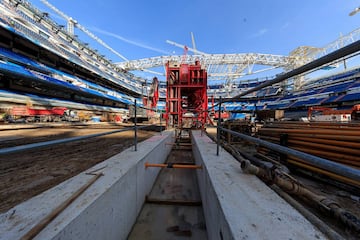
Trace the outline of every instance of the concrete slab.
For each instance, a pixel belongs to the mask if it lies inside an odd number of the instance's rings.
[[[204,134],[199,131],[192,131],[192,135],[194,147],[193,152],[197,164],[203,164],[203,171],[197,171],[199,184],[203,205],[209,239],[293,239],[328,239],[298,212],[263,183],[255,176],[246,174],[241,171],[240,164],[228,153],[222,148],[220,148],[220,154],[216,157],[216,144]]]
[[[74,177],[51,189],[21,204],[0,215],[0,239],[19,239],[53,210],[67,199],[76,191],[90,180],[93,175],[86,175],[90,171],[101,172],[105,175],[101,177],[41,231],[34,239],[44,239],[48,240],[63,239],[91,240],[104,239],[114,240],[125,239],[130,231],[140,211],[145,199],[145,195],[149,193],[160,169],[155,168],[146,170],[144,165],[147,160],[156,163],[163,163],[171,149],[171,145],[166,144],[174,141],[174,132],[166,131],[138,144],[138,151],[135,152],[133,147],[128,149],[97,165],[85,172]]]

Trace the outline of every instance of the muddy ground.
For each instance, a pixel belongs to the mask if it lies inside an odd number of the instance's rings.
[[[4,212],[18,204],[60,183],[65,180],[74,176],[100,162],[105,160],[134,145],[134,131],[127,131],[70,143],[62,144],[45,148],[0,156],[0,212]],[[0,131],[0,149],[32,143],[92,134],[111,131],[121,128],[121,126],[103,126],[95,125],[93,126],[78,126],[66,127],[26,129],[6,131]],[[150,131],[138,130],[138,142],[142,141],[156,134],[156,132]]]

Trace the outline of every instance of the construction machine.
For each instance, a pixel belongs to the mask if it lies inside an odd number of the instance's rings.
[[[149,121],[149,120],[158,118],[159,117],[157,114],[155,109],[156,109],[159,98],[159,82],[157,78],[158,77],[154,77],[151,83],[147,92],[147,94],[142,93],[142,107],[140,106],[136,106],[136,112],[137,122]],[[135,114],[135,106],[130,104],[129,109],[130,121],[134,122]]]
[[[349,122],[353,120],[360,120],[360,104],[358,104],[349,109],[334,109],[326,107],[318,106],[309,107],[308,110],[308,120],[313,121],[328,121],[345,122]]]

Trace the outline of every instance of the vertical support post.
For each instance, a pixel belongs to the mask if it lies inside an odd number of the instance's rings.
[[[201,138],[203,135],[204,130],[205,131],[204,125],[202,125],[201,130]]]
[[[219,156],[219,151],[220,137],[220,133],[221,117],[221,108],[222,98],[220,95],[219,104],[218,116],[217,129],[217,151],[216,155]]]
[[[231,142],[232,138],[232,136],[228,131],[227,136],[227,141],[230,145],[232,141]],[[227,124],[223,124],[227,126],[223,126],[226,128],[230,130],[232,130],[231,127],[232,129],[232,124],[229,122],[225,123]]]
[[[137,151],[137,101],[135,98],[134,107],[134,141],[135,151]]]
[[[160,115],[160,135],[162,135],[162,112],[160,109],[159,113],[160,111],[159,117]]]
[[[205,114],[203,114],[204,111],[208,111],[208,109],[205,110],[204,108],[202,111],[202,114],[205,118],[205,119],[202,124],[201,129],[201,138],[203,135],[204,130],[205,132],[205,125],[207,121],[207,115]]]

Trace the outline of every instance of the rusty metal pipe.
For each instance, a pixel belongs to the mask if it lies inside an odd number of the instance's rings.
[[[300,140],[296,140],[296,138],[289,136],[288,138],[288,142],[287,146],[297,150],[301,151],[321,157],[327,158],[327,159],[346,164],[360,167],[360,151],[357,143],[337,141],[332,140],[304,138],[300,138]],[[280,143],[280,138],[264,136],[261,136],[261,139],[268,140],[276,143]],[[327,145],[331,143],[334,144],[338,142],[340,146]],[[318,141],[321,143],[312,143]]]
[[[146,168],[151,167],[169,168],[173,168],[190,169],[202,169],[202,165],[196,165],[182,164],[170,163],[162,164],[150,163],[146,162],[145,165]]]
[[[329,238],[329,239],[334,240],[344,240],[344,238],[331,228],[314,214],[303,206],[297,201],[285,192],[275,185],[269,187],[273,190],[284,199],[297,210],[307,219]]]
[[[301,147],[290,145],[289,147],[293,148],[293,149],[311,154],[313,154],[321,157],[325,157],[329,158],[334,161],[343,163],[350,164],[354,166],[359,166],[360,168],[360,162],[356,161],[356,159],[354,156],[338,153],[334,152],[317,150]]]
[[[345,150],[340,151],[336,151],[329,146],[330,147],[324,150],[318,150],[304,146],[302,145],[308,145],[305,143],[303,144],[302,142],[296,143],[298,144],[293,144],[292,141],[289,141],[288,147],[296,150],[311,154],[313,154],[319,157],[325,158],[329,160],[352,166],[353,167],[359,168],[360,166],[359,155],[349,154],[351,153],[344,152]],[[256,150],[261,153],[267,154],[266,148],[261,148],[261,147]],[[261,139],[269,139],[265,137]]]
[[[360,149],[360,143],[344,141],[332,140],[325,139],[311,138],[295,136],[290,135],[289,138],[289,140],[295,140],[309,142],[319,143],[336,146],[340,146],[350,148],[355,148]]]
[[[331,147],[335,147],[340,146],[342,147],[337,149],[341,151],[347,150],[354,151],[354,154],[359,154],[360,150],[356,150],[360,148],[360,143],[344,141],[335,140],[321,139],[317,138],[301,137],[292,135],[288,135],[288,142],[290,143],[294,143],[303,145],[308,144],[323,144],[323,148],[324,147],[335,149]],[[259,136],[259,138],[264,140],[268,140],[277,143],[281,142],[280,141],[280,135],[276,136],[263,135]],[[322,145],[317,145],[320,146]]]
[[[340,175],[349,177],[355,180],[360,181],[360,170],[349,167],[345,165],[334,162],[329,161],[329,160],[312,155],[299,151],[285,147],[280,145],[269,142],[253,137],[223,128],[220,129],[223,131],[228,132],[244,140],[249,141],[276,151],[285,154],[297,157],[304,160],[313,165]]]
[[[325,145],[325,144],[309,142],[305,141],[291,140],[289,138],[288,142],[290,146],[290,144],[305,146],[317,149],[323,149],[335,152],[348,154],[360,156],[360,149],[356,149],[350,148],[341,147],[330,145]]]
[[[313,172],[327,176],[331,178],[350,185],[359,187],[360,189],[360,182],[337,174],[332,173],[328,171],[324,170],[320,168],[315,167],[306,163],[301,160],[296,158],[291,157],[288,159],[288,163],[298,166],[302,168],[307,169]]]
[[[309,128],[317,128],[338,129],[342,129],[346,130],[349,129],[360,130],[359,124],[357,123],[347,123],[327,122],[307,122],[309,123],[303,122],[287,122],[281,121],[283,122],[273,122],[265,124],[264,127],[269,128],[296,128],[302,128],[300,129]]]
[[[170,205],[189,206],[201,206],[202,204],[202,202],[198,200],[178,199],[165,199],[151,198],[147,196],[146,195],[145,202],[147,203],[165,205]]]
[[[297,182],[288,180],[288,176],[283,174],[280,170],[273,170],[271,174],[263,174],[264,171],[248,162],[249,161],[244,161],[245,163],[241,165],[243,171],[254,174],[260,177],[271,181],[278,186],[283,190],[287,192],[307,199],[312,202],[322,210],[326,211],[334,216],[348,226],[349,226],[357,231],[360,231],[360,219],[356,216],[342,208],[338,203],[330,199],[325,196],[314,193]]]
[[[261,139],[268,140],[278,143],[279,141],[280,135],[276,137],[268,136],[269,135],[266,136],[262,135],[258,137]]]
[[[292,133],[292,134],[288,136],[295,137],[304,137],[320,139],[327,139],[343,141],[347,141],[360,142],[360,137],[356,136],[335,135],[318,134],[310,133]],[[281,132],[266,132],[266,133],[259,131],[259,135],[264,136],[280,136]]]
[[[359,136],[360,138],[360,132],[351,130],[352,129],[347,130],[343,129],[338,129],[335,131],[332,129],[296,129],[276,128],[262,128],[258,131],[261,132],[269,132],[290,133],[315,134],[337,135],[355,136]]]
[[[295,149],[322,157],[337,161],[351,163],[349,164],[360,166],[360,144],[350,142],[346,142],[330,140],[310,138],[300,138],[288,136],[288,146]],[[264,140],[268,140],[276,143],[280,143],[280,138],[265,136],[260,136],[260,138]],[[339,146],[335,146],[330,144],[336,144]],[[319,149],[323,149],[323,151],[317,150]],[[313,143],[317,141],[319,143]]]
[[[243,170],[244,173],[252,174],[254,175],[258,175],[260,172],[260,168],[250,163],[250,161],[246,160],[244,161],[242,161],[240,165],[242,170]]]

